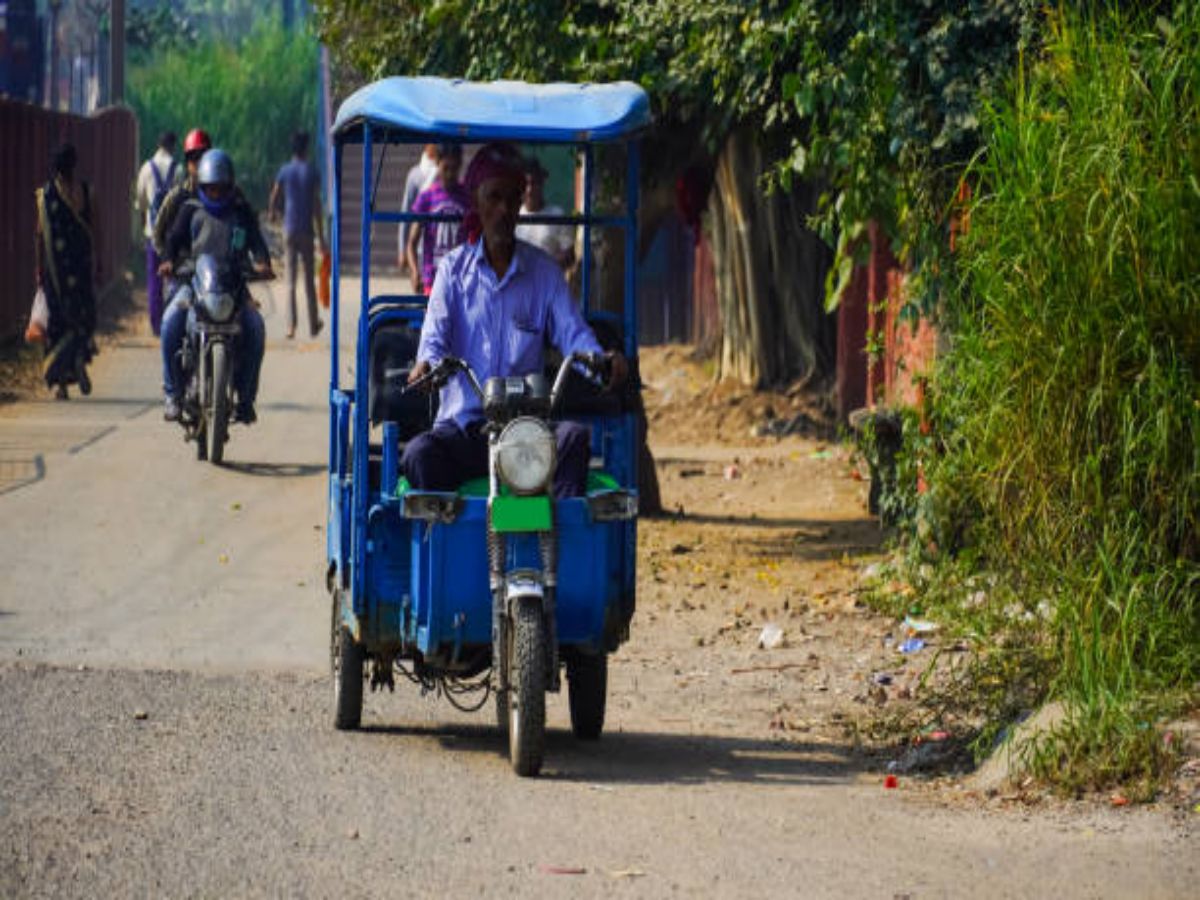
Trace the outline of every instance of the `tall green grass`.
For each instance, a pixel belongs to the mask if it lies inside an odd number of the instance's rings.
[[[202,126],[233,158],[239,184],[255,207],[264,207],[277,168],[291,156],[290,141],[295,130],[316,131],[318,42],[305,27],[287,32],[277,18],[266,17],[238,42],[205,36],[190,46],[149,55],[128,72],[128,98],[140,122],[140,140],[143,157],[150,155],[160,132],[173,129],[181,140],[189,129]]]
[[[1046,634],[1057,674],[1045,692],[1066,699],[1071,713],[1068,729],[1037,748],[1034,761],[1043,773],[1072,788],[1138,779],[1149,784],[1162,760],[1153,718],[1195,698],[1200,669],[1200,105],[1200,4],[1187,0],[1167,19],[1128,19],[1115,12],[1055,15],[1046,53],[1025,62],[1010,94],[986,111],[986,147],[967,176],[975,190],[968,232],[958,250],[961,286],[946,302],[951,345],[936,379],[937,417],[948,426],[944,453],[930,464],[927,479],[944,517],[971,510],[971,547],[1029,606],[1048,598],[1052,612]]]

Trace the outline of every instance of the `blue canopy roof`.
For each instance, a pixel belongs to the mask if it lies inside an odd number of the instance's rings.
[[[390,77],[362,87],[341,104],[332,130],[335,135],[345,134],[362,121],[425,134],[469,141],[498,140],[569,141],[619,139],[650,124],[648,95],[638,85],[627,82],[604,84],[578,84],[558,83],[538,85],[514,81],[476,82],[429,77]]]

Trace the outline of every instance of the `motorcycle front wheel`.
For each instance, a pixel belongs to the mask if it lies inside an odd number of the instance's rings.
[[[211,403],[206,411],[205,436],[209,461],[219,466],[223,460],[224,445],[227,438],[229,419],[229,367],[228,348],[225,343],[219,341],[211,344],[211,382],[209,396]]]
[[[540,770],[544,761],[545,733],[546,651],[545,624],[539,598],[518,599],[509,635],[509,665],[510,687],[507,693],[508,707],[508,732],[510,761],[515,772],[522,776],[535,776]]]

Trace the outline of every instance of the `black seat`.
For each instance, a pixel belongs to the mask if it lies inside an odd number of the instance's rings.
[[[431,428],[437,411],[437,395],[418,392],[404,392],[408,374],[414,363],[419,343],[419,330],[404,322],[394,322],[381,325],[372,335],[369,357],[369,408],[371,424],[376,425],[386,421],[395,421],[399,426],[401,441],[407,441],[419,433]]]

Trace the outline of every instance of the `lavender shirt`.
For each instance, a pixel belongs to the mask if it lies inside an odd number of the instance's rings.
[[[518,240],[508,272],[499,280],[486,259],[482,240],[455,248],[442,259],[435,276],[416,359],[435,364],[448,355],[466,360],[481,382],[492,376],[520,376],[542,371],[544,342],[546,338],[565,355],[575,352],[601,353],[599,344],[570,295],[560,267],[546,252]],[[457,375],[441,391],[437,423],[450,421],[462,428],[484,417],[479,399],[463,375]]]

